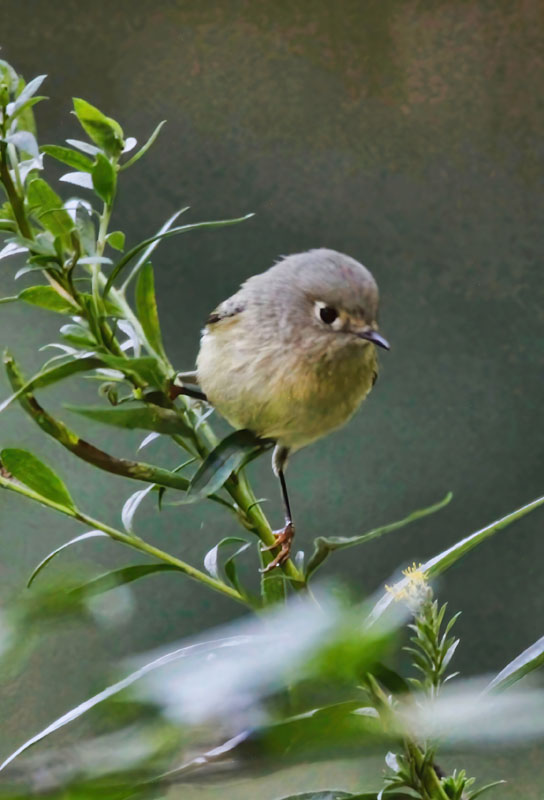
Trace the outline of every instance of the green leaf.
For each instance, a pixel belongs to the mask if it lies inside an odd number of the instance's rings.
[[[66,236],[74,229],[75,225],[68,212],[62,206],[62,200],[44,180],[40,178],[34,178],[28,185],[27,193],[28,203],[32,214],[39,220],[41,224],[55,236]]]
[[[499,780],[488,784],[478,789],[473,793],[470,794],[470,800],[474,800],[482,795],[482,794],[499,785],[505,784],[507,782],[504,780]]]
[[[224,566],[224,571],[232,585],[244,596],[245,593],[238,580],[235,564],[235,558],[250,547],[251,543],[245,539],[238,537],[225,537],[219,543],[209,550],[204,559],[204,567],[210,575],[218,580],[223,580],[219,558],[221,549],[234,544],[241,544],[227,560]]]
[[[101,423],[128,429],[138,429],[149,430],[164,434],[191,436],[191,428],[175,411],[151,404],[141,404],[123,403],[122,405],[113,407],[101,407],[65,405],[67,410]]]
[[[26,393],[38,388],[44,388],[79,372],[87,371],[104,366],[101,360],[95,357],[87,357],[83,358],[77,358],[57,366],[42,371],[38,373],[16,392],[0,404],[0,412],[2,411],[16,399]],[[4,361],[6,364],[11,357],[8,353],[4,353]]]
[[[106,366],[123,372],[128,375],[135,376],[148,384],[157,388],[162,388],[168,376],[164,372],[160,363],[153,356],[146,356],[135,358],[126,358],[119,356],[115,356],[108,354],[104,354],[100,356]]]
[[[94,106],[82,99],[74,97],[73,101],[75,114],[83,128],[93,142],[105,151],[107,155],[117,157],[121,154],[124,146],[124,135],[121,126],[114,120],[106,116]]]
[[[441,574],[480,544],[498,532],[544,504],[544,496],[531,502],[463,539],[423,564],[420,569],[431,578],[435,577]],[[387,609],[394,600],[393,594],[388,592],[377,602],[370,616],[370,622],[377,620]],[[399,590],[405,581],[400,581],[398,585]]]
[[[195,502],[218,491],[233,472],[242,467],[247,461],[249,457],[270,447],[271,443],[258,438],[255,434],[248,430],[237,430],[226,437],[210,452],[192,478],[186,499],[172,504],[177,505]]]
[[[70,148],[54,145],[45,145],[40,148],[42,152],[69,166],[79,171],[87,172],[91,172],[93,168],[93,162],[83,154]]]
[[[149,149],[152,146],[160,132],[161,129],[166,122],[166,120],[162,120],[157,126],[145,144],[126,162],[121,166],[122,170],[127,168],[131,166],[139,160]]]
[[[101,153],[96,156],[97,161],[92,170],[92,180],[94,189],[99,196],[106,204],[111,205],[115,195],[117,178],[115,169],[109,160]]]
[[[448,504],[451,500],[453,495],[450,491],[442,500],[431,506],[413,512],[402,520],[382,526],[362,535],[351,537],[319,537],[314,540],[314,551],[308,562],[306,569],[306,578],[310,577],[330,554],[335,550],[347,548],[361,544],[403,527],[412,522],[436,512]]]
[[[125,234],[121,231],[112,231],[106,236],[106,240],[109,245],[116,250],[123,251],[125,246]]]
[[[514,659],[502,670],[497,675],[491,682],[487,688],[488,691],[499,690],[505,689],[512,685],[529,673],[544,666],[544,635]]]
[[[122,289],[125,290],[131,281],[139,272],[142,267],[147,261],[152,253],[160,243],[160,240],[155,240],[143,250],[133,267],[129,275],[124,282]],[[157,232],[157,234],[161,234],[170,229],[172,225],[179,216],[189,209],[189,207],[184,207],[171,216]]]
[[[105,573],[78,587],[72,590],[74,593],[81,594],[87,597],[97,595],[156,573],[172,571],[180,572],[179,568],[173,565],[161,563],[158,564],[133,565]]]
[[[190,224],[167,230],[141,242],[126,253],[113,269],[104,288],[104,297],[108,293],[117,277],[133,258],[150,245],[158,241],[166,238],[193,230],[198,229],[221,227],[238,223],[246,220],[253,216],[253,214],[248,214],[243,217],[227,220],[204,222]]]
[[[96,340],[87,328],[77,324],[67,324],[60,327],[60,332],[65,340],[77,346],[90,347],[96,347]]]
[[[79,542],[92,538],[101,537],[105,537],[109,538],[106,533],[98,530],[91,530],[72,539],[49,553],[36,567],[33,571],[27,583],[27,587],[29,588],[37,576],[43,569],[55,556],[69,547]]]
[[[147,262],[140,271],[136,285],[135,296],[136,309],[138,318],[148,342],[156,353],[161,357],[166,358],[162,339],[154,286],[154,275],[151,263]]]
[[[57,313],[73,315],[78,313],[79,308],[62,296],[51,286],[32,286],[21,291],[18,297],[25,302]]]
[[[31,453],[25,450],[8,448],[1,451],[0,458],[3,465],[13,477],[44,498],[64,508],[72,511],[76,510],[72,499],[65,485],[55,472]]]

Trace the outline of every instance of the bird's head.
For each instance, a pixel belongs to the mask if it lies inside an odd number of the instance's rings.
[[[293,328],[307,338],[311,337],[327,346],[327,342],[334,348],[349,345],[366,346],[370,343],[385,349],[390,349],[389,343],[378,331],[377,317],[378,307],[378,288],[370,271],[351,257],[328,249],[318,249],[289,256],[263,274],[273,281],[276,291],[275,295],[287,328]]]

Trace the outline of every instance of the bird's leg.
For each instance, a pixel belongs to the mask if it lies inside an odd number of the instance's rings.
[[[175,383],[170,383],[169,393],[170,399],[173,400],[180,395],[188,396],[192,398],[207,402],[207,398],[205,394],[199,390],[189,388],[184,385],[180,385]],[[177,378],[183,382],[198,384],[196,372],[190,372],[188,373],[178,373]]]
[[[207,402],[207,396],[202,392],[198,390],[189,388],[184,386],[180,386],[172,384],[170,388],[170,399],[175,399],[178,395],[183,395],[206,402]]]
[[[275,536],[275,541],[271,546],[262,548],[262,551],[269,551],[280,546],[280,551],[270,563],[261,571],[265,573],[270,571],[276,567],[282,565],[289,558],[292,542],[295,532],[290,506],[284,472],[289,452],[287,448],[276,445],[274,451],[272,463],[274,472],[279,479],[280,483],[285,515],[285,526],[281,529],[273,532]]]

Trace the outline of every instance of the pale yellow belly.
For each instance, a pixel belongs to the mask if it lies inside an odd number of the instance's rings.
[[[372,345],[355,347],[330,359],[315,360],[296,356],[282,348],[272,346],[253,352],[228,336],[207,334],[203,338],[197,364],[199,382],[211,403],[236,428],[248,428],[264,438],[271,438],[290,449],[298,449],[343,425],[353,414],[372,387],[376,365],[375,351]]]

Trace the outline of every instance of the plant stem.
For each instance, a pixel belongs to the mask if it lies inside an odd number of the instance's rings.
[[[6,156],[7,152],[7,146],[5,142],[0,142],[0,180],[4,186],[15,217],[21,235],[26,238],[33,239],[32,233],[27,221],[23,202],[17,193],[10,174]]]
[[[181,560],[149,544],[142,539],[120,531],[74,508],[68,507],[46,498],[24,485],[0,475],[0,487],[13,491],[85,524],[102,531],[113,539],[158,559],[175,567],[188,576],[242,604],[247,605],[245,598],[232,587],[214,578]]]

